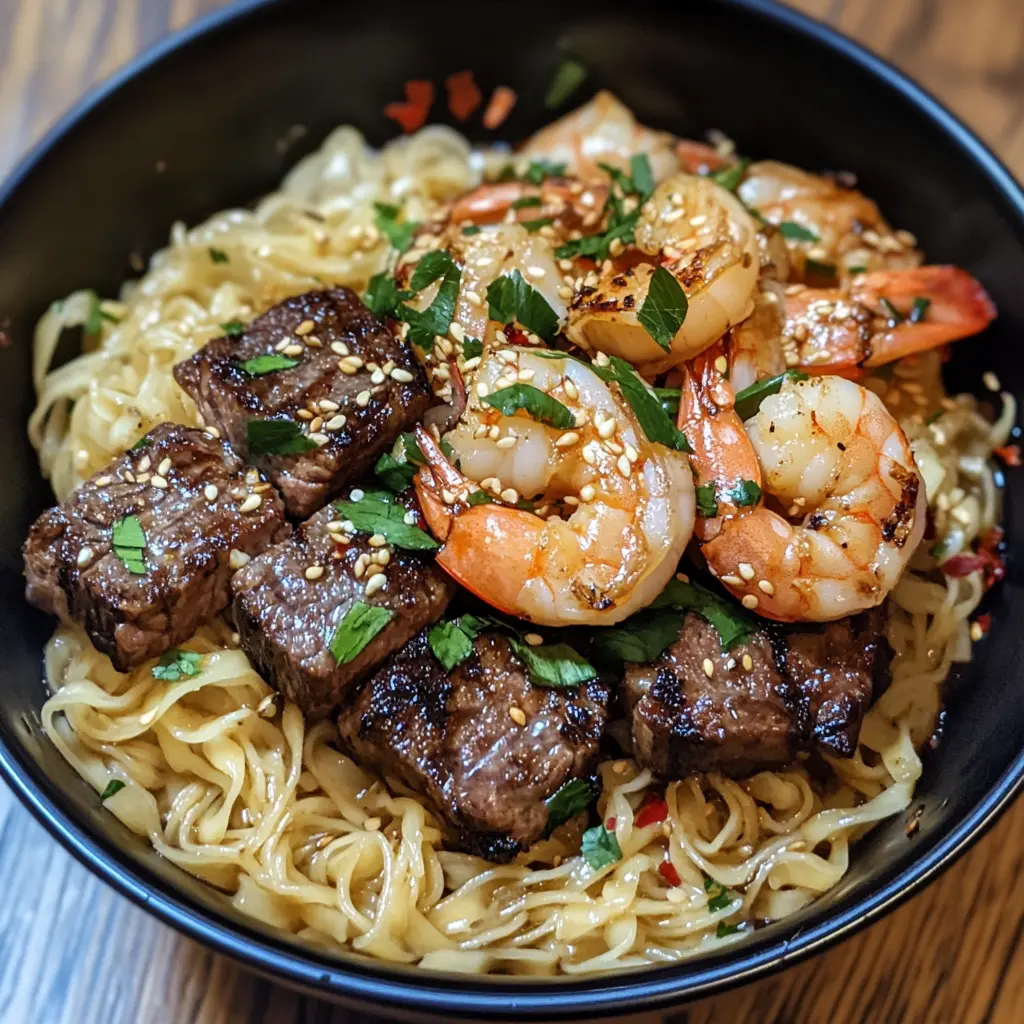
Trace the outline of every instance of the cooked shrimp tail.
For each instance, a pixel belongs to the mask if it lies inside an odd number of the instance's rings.
[[[982,285],[966,271],[953,266],[924,266],[906,270],[877,271],[856,277],[848,289],[805,289],[786,297],[786,319],[783,338],[787,363],[813,371],[850,375],[979,333],[995,318],[996,309]]]

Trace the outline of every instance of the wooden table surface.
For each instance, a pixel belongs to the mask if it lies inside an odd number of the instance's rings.
[[[14,1024],[73,1021],[88,1024],[267,1022],[273,1024],[354,1020],[352,1014],[259,980],[171,931],[100,884],[52,840],[0,786],[0,1020]],[[987,837],[937,883],[884,921],[830,952],[774,978],[693,1006],[671,1017],[672,1023],[799,1021],[1007,1022],[1024,1020],[1024,800],[1016,805]],[[1024,1],[1012,0],[800,0],[795,5],[834,25],[893,60],[952,107],[1024,178]],[[85,90],[172,29],[221,4],[222,0],[0,0],[0,172]]]

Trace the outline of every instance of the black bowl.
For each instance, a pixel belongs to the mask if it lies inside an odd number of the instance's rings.
[[[5,443],[0,459],[8,485],[0,490],[0,646],[5,697],[0,708],[0,770],[23,802],[77,857],[121,892],[190,936],[270,977],[319,993],[404,1015],[536,1020],[643,1011],[708,994],[790,964],[871,922],[919,889],[976,840],[1013,798],[1024,779],[1024,666],[1018,638],[1024,635],[1024,600],[1015,568],[992,599],[993,634],[976,648],[976,659],[948,694],[948,725],[918,790],[919,830],[909,839],[902,819],[887,822],[856,848],[851,869],[838,886],[811,907],[720,953],[669,966],[585,980],[468,979],[376,963],[356,955],[326,957],[234,912],[226,898],[163,861],[109,814],[40,732],[41,648],[53,624],[24,604],[19,548],[30,521],[51,500],[24,434],[32,399],[29,368],[31,327],[49,301],[83,285],[109,295],[130,275],[130,254],[147,255],[165,242],[172,220],[193,221],[266,192],[337,123],[353,123],[379,144],[395,131],[381,112],[410,76],[435,80],[475,63],[483,89],[507,82],[521,97],[503,135],[520,139],[546,119],[541,98],[563,51],[592,68],[584,93],[599,85],[613,89],[643,120],[688,136],[721,127],[751,156],[774,155],[808,167],[852,169],[893,220],[917,233],[933,262],[958,262],[985,282],[1001,316],[983,338],[960,343],[952,368],[957,389],[978,388],[982,370],[992,369],[1019,398],[1024,397],[1024,370],[1015,350],[1024,328],[1024,196],[1000,162],[939,104],[883,62],[802,16],[759,0],[691,4],[592,2],[583,16],[532,0],[509,7],[483,3],[389,4],[385,14],[323,0],[249,3],[207,19],[132,65],[67,116],[17,171],[0,194],[0,318],[14,342],[0,354],[0,371],[13,389],[0,412]],[[1012,557],[1024,539],[1020,474],[1008,480],[1007,526]]]

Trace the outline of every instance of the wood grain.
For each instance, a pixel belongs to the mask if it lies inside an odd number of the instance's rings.
[[[69,1022],[80,1024],[232,1024],[246,1022],[323,1024],[354,1020],[351,1014],[257,979],[172,932],[114,894],[65,854],[0,786],[0,1020],[14,1024]],[[941,880],[889,918],[831,952],[779,976],[670,1015],[671,1024],[760,1024],[764,1022],[1015,1022],[1024,1019],[1024,801],[1011,810],[989,836]],[[1024,7],[1019,0],[799,0],[795,5],[867,44],[921,81],[978,131],[1020,177],[1024,177]],[[161,36],[220,4],[219,0],[0,0],[0,174],[83,92]]]

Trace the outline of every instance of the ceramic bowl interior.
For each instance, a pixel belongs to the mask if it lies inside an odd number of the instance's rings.
[[[999,318],[985,336],[958,344],[948,372],[957,389],[981,390],[981,373],[990,368],[1019,399],[1024,397],[1024,366],[1017,351],[1024,324],[1024,196],[991,155],[937,104],[880,62],[799,16],[756,0],[669,5],[637,0],[630,5],[594,0],[586,11],[543,2],[415,4],[398,1],[381,8],[314,0],[253,4],[213,18],[133,66],[59,125],[0,193],[0,324],[13,342],[0,352],[6,398],[0,407],[0,468],[0,641],[3,699],[0,703],[0,765],[8,781],[58,838],[114,886],[177,927],[257,970],[310,990],[395,1013],[523,1019],[587,1016],[655,1008],[757,976],[823,946],[878,915],[932,876],[986,826],[1017,790],[1024,770],[1024,660],[1019,656],[1024,616],[1018,553],[1024,536],[1021,474],[1008,480],[1006,518],[1011,555],[1009,577],[989,601],[994,627],[970,666],[949,688],[946,730],[918,788],[919,831],[908,839],[903,817],[887,822],[856,847],[851,868],[838,886],[809,908],[720,953],[660,968],[583,980],[468,979],[375,963],[354,954],[325,957],[235,913],[226,897],[167,864],[109,814],[40,732],[41,650],[53,623],[24,603],[20,548],[29,523],[52,499],[24,433],[33,398],[30,371],[31,326],[50,301],[84,285],[111,295],[131,272],[131,259],[163,246],[173,221],[196,222],[214,211],[264,194],[335,126],[351,122],[378,145],[395,134],[382,112],[410,77],[434,80],[472,66],[484,91],[502,82],[518,90],[519,102],[501,135],[517,141],[547,120],[543,96],[559,60],[569,53],[591,69],[578,100],[599,87],[611,88],[646,122],[690,137],[721,128],[751,157],[775,156],[812,169],[852,169],[892,221],[916,233],[932,262],[956,262],[981,278],[999,307]],[[475,140],[487,137],[476,121],[467,131]]]

